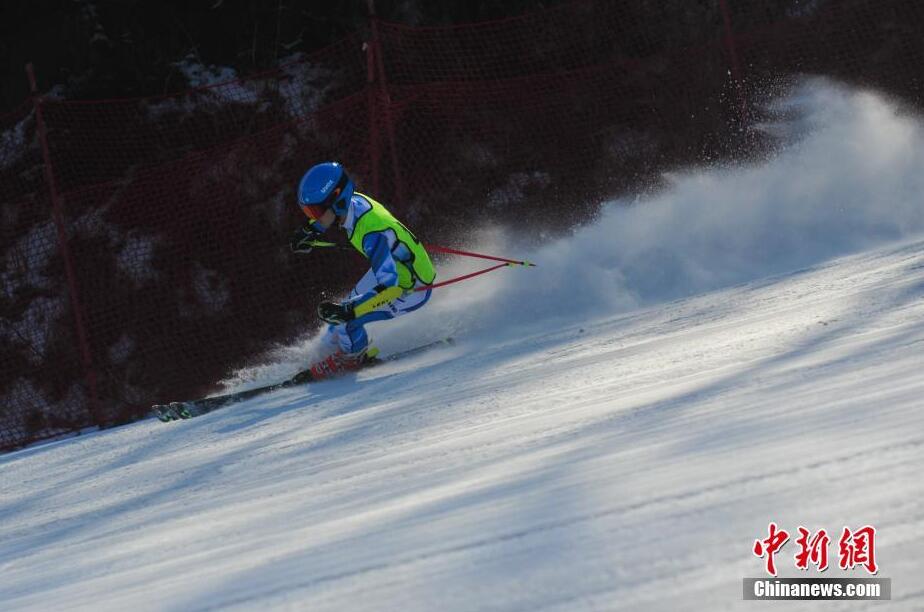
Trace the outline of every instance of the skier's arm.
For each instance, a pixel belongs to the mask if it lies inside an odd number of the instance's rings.
[[[382,232],[373,232],[364,237],[362,246],[364,252],[369,259],[372,269],[377,281],[377,286],[372,290],[348,300],[349,306],[354,307],[380,295],[387,298],[383,303],[387,303],[401,296],[401,292],[398,286],[398,275],[395,262],[387,236]]]
[[[387,236],[382,232],[373,232],[363,238],[363,249],[370,261],[371,266],[380,287],[398,286],[398,275],[396,265]]]
[[[348,322],[375,310],[401,297],[405,291],[398,285],[399,280],[395,261],[387,235],[382,232],[372,232],[363,238],[363,250],[369,259],[378,284],[371,290],[340,303],[322,302],[319,306],[318,313],[320,319],[334,324]]]

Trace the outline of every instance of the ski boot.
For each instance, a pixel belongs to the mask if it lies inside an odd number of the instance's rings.
[[[357,371],[376,362],[379,351],[374,347],[370,347],[357,353],[346,353],[339,349],[334,353],[312,365],[304,374],[310,374],[310,379],[301,381],[293,380],[294,383],[324,380],[341,376],[347,373]]]

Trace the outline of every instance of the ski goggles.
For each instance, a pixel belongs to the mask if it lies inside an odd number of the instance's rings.
[[[301,208],[305,215],[313,222],[319,220],[323,215],[326,210],[324,206],[319,204],[315,205],[307,205],[301,204]]]

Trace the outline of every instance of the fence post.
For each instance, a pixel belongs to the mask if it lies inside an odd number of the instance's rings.
[[[52,214],[56,229],[59,248],[63,259],[71,306],[73,310],[78,341],[88,389],[88,400],[90,412],[97,425],[101,427],[105,424],[99,407],[97,379],[93,364],[83,309],[79,297],[75,270],[72,256],[68,244],[67,233],[64,220],[63,207],[52,166],[47,134],[42,108],[43,98],[39,95],[33,66],[30,61],[25,68],[29,82],[33,105],[35,111],[37,133],[43,156],[43,169],[52,205]]]
[[[384,63],[384,59],[378,26],[378,20],[375,10],[375,0],[367,0],[371,31],[371,40],[368,47],[373,50],[367,57],[370,63],[367,69],[367,76],[377,83],[378,96],[384,104],[384,120],[393,176],[395,184],[395,196],[398,202],[404,202],[404,189],[398,156],[391,100],[387,86],[387,78]]]
[[[377,51],[374,40],[370,39],[365,45],[367,64],[367,101],[369,117],[369,126],[368,131],[370,164],[372,173],[372,186],[375,193],[379,194],[381,186],[379,164],[381,158],[378,125],[378,108],[377,97],[374,85],[376,72],[375,65],[375,55]],[[367,0],[370,20],[374,20],[374,0]]]
[[[726,44],[731,75],[735,85],[739,108],[739,120],[743,122],[746,118],[747,108],[746,99],[738,59],[736,43],[733,31],[730,12],[728,5],[727,0],[719,0],[720,9],[723,16]]]

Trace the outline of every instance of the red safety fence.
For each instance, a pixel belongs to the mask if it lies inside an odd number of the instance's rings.
[[[37,96],[0,120],[0,284],[0,449],[89,427],[107,426],[139,418],[152,402],[195,396],[236,367],[313,329],[318,296],[345,288],[364,272],[362,260],[330,250],[307,259],[291,256],[286,243],[300,220],[293,191],[302,172],[319,160],[341,159],[364,189],[388,204],[423,240],[442,243],[464,240],[466,228],[486,220],[517,224],[526,231],[560,229],[590,216],[604,197],[644,184],[666,168],[750,153],[763,144],[746,125],[762,112],[756,101],[783,88],[794,73],[826,74],[888,91],[913,105],[924,106],[924,4],[907,0],[825,0],[760,3],[720,0],[691,3],[623,2],[574,2],[512,19],[463,26],[411,27],[371,19],[367,29],[316,53],[260,75],[168,96],[88,102]]]

